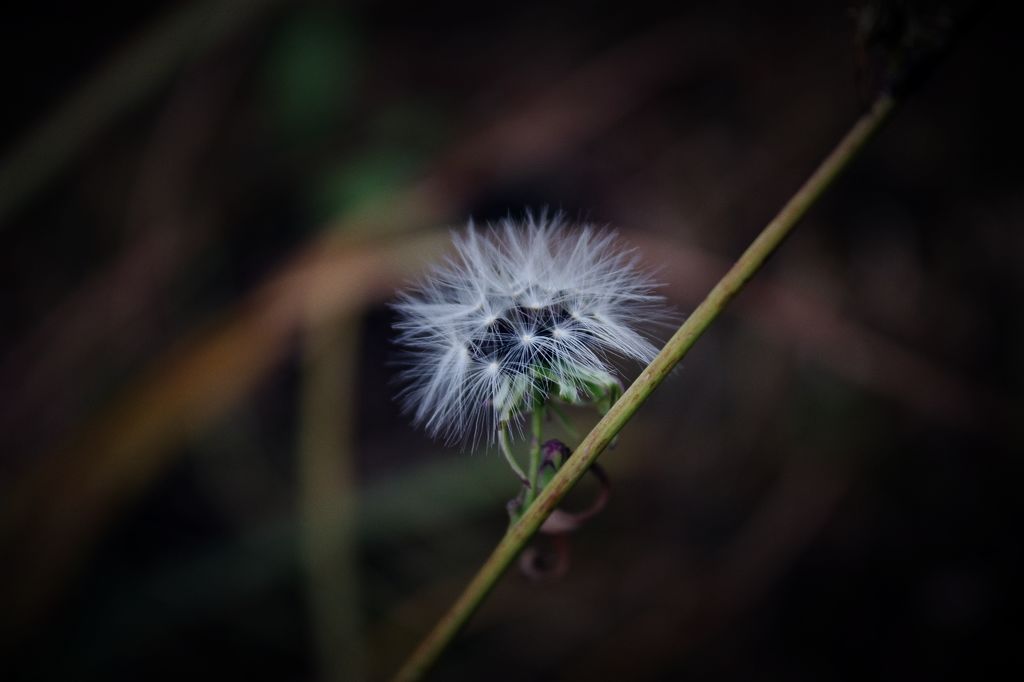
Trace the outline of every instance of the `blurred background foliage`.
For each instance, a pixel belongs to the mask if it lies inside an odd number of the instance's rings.
[[[395,405],[388,298],[444,251],[448,228],[547,205],[620,230],[658,272],[674,308],[689,311],[859,112],[893,55],[877,42],[878,16],[897,16],[916,31],[949,11],[932,3],[593,3],[437,4],[197,0],[132,4],[15,4],[0,23],[5,78],[0,149],[0,672],[3,679],[376,679],[391,673],[460,589],[502,533],[515,482],[496,453],[443,448],[412,429]],[[1020,52],[1015,25],[993,11],[976,27],[642,411],[604,458],[615,492],[608,510],[573,537],[572,568],[562,580],[540,584],[510,573],[434,673],[439,680],[976,678],[1007,664],[1019,669],[1021,412],[1024,264],[1019,128],[1024,113],[1012,94]],[[584,431],[594,419],[581,411],[572,420]]]

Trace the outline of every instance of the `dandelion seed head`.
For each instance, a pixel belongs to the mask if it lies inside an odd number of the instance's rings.
[[[638,328],[641,324],[666,318],[662,297],[653,293],[654,281],[640,268],[635,254],[622,246],[613,232],[586,225],[571,228],[560,214],[549,217],[544,213],[518,221],[510,218],[481,231],[473,226],[454,236],[455,256],[432,270],[419,284],[398,296],[397,343],[404,349],[401,399],[417,424],[446,441],[493,439],[500,421],[516,422],[530,410],[534,394],[587,395],[587,382],[616,376],[610,359],[616,356],[647,363],[658,350]]]

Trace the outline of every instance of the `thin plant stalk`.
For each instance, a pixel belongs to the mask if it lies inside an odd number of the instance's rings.
[[[529,485],[530,480],[515,458],[512,448],[511,439],[507,422],[503,421],[499,423],[498,432],[498,436],[499,446],[507,462],[522,483]]]
[[[398,682],[417,680],[430,668],[461,628],[485,599],[504,572],[567,493],[595,462],[604,449],[736,295],[758,271],[806,213],[821,197],[890,115],[895,103],[892,95],[882,93],[858,120],[826,158],[762,231],[665,345],[661,351],[579,445],[551,481],[506,534],[460,596],[420,644],[394,678]]]
[[[528,474],[529,478],[529,488],[527,492],[524,507],[528,507],[537,496],[537,482],[541,461],[541,438],[545,409],[543,405],[535,406],[531,415],[532,434],[530,443],[529,464]]]

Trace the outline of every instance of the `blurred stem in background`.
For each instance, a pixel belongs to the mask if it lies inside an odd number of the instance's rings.
[[[342,316],[320,322],[312,315],[306,327],[303,350],[301,421],[299,438],[300,498],[302,521],[302,550],[308,578],[308,603],[321,679],[343,681],[364,679],[360,637],[358,556],[356,531],[357,479],[355,470],[354,441],[359,326],[352,318]]]
[[[806,213],[818,200],[887,119],[894,106],[895,99],[887,93],[879,96],[868,111],[860,118],[804,184],[783,207],[779,213],[762,231],[668,342],[659,354],[601,420],[573,453],[549,484],[510,529],[464,591],[399,671],[394,679],[402,681],[419,679],[439,657],[461,628],[486,598],[504,572],[568,492],[596,461],[604,449],[730,302],[756,273]]]

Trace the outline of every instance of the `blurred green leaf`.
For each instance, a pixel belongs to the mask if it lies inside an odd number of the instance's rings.
[[[360,52],[353,27],[340,12],[311,8],[295,14],[279,31],[270,49],[265,77],[265,87],[274,127],[285,139],[306,139],[322,135],[338,122],[353,101],[360,71]]]
[[[419,165],[418,161],[410,155],[399,150],[378,150],[340,164],[321,175],[311,192],[310,202],[314,218],[323,221],[377,201],[386,200],[388,195],[398,191],[414,174]]]

